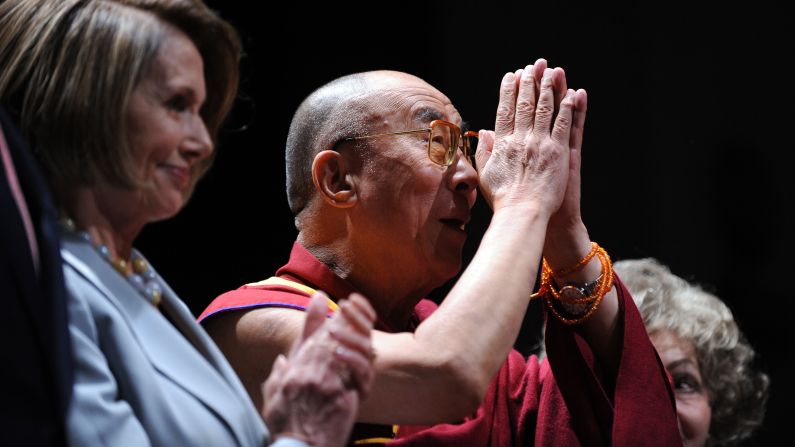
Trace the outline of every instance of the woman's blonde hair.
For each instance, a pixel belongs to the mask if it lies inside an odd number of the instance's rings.
[[[53,187],[92,186],[101,180],[122,187],[140,187],[140,180],[135,178],[134,158],[125,118],[129,97],[155,60],[161,44],[167,37],[167,24],[185,33],[197,48],[203,60],[207,95],[201,114],[214,143],[221,124],[230,110],[236,96],[239,74],[240,42],[234,29],[198,0],[6,0],[0,6],[0,101],[16,118],[48,175]],[[198,173],[203,174],[213,162],[209,156],[198,168]]]

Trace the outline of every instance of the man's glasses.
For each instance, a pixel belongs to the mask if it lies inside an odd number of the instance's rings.
[[[421,129],[346,138],[344,141],[360,140],[380,137],[402,135],[425,132],[429,133],[427,152],[430,160],[439,165],[446,167],[452,164],[455,159],[456,151],[460,149],[468,162],[475,167],[475,154],[477,143],[478,132],[472,131],[462,132],[460,128],[454,124],[443,120],[435,120],[430,123],[430,127]]]

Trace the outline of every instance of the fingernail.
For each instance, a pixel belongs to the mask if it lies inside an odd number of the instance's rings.
[[[509,72],[505,74],[503,80],[504,83],[510,83],[515,82],[515,74],[511,72]]]
[[[553,70],[549,68],[545,68],[543,75],[543,79],[546,79],[551,77]]]

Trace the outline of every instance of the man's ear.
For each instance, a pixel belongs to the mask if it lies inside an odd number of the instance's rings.
[[[353,206],[357,202],[357,197],[354,178],[351,171],[351,165],[349,161],[337,151],[329,150],[318,152],[313,161],[312,168],[312,178],[317,192],[327,204],[339,208],[348,208]]]

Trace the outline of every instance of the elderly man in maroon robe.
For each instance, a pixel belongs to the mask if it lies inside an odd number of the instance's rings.
[[[568,89],[562,68],[550,69],[541,58],[533,65],[503,76],[494,131],[479,131],[477,149],[470,142],[473,132],[461,132],[461,116],[446,96],[419,78],[404,73],[380,71],[344,76],[318,89],[301,104],[292,121],[286,149],[288,198],[299,234],[287,264],[272,277],[219,296],[199,318],[227,356],[259,408],[265,405],[261,389],[278,354],[287,352],[300,333],[309,296],[320,289],[329,296],[329,313],[337,310],[334,302],[356,291],[368,297],[379,317],[374,335],[376,378],[371,395],[362,403],[351,443],[357,445],[497,446],[518,445],[681,445],[670,385],[629,294],[614,275],[607,253],[591,241],[580,215],[580,156],[587,99],[585,91]],[[478,188],[494,213],[475,257],[438,308],[423,297],[459,272],[468,221]],[[513,347],[540,269],[544,268],[540,288],[547,305],[546,332],[547,358],[523,358]]]

